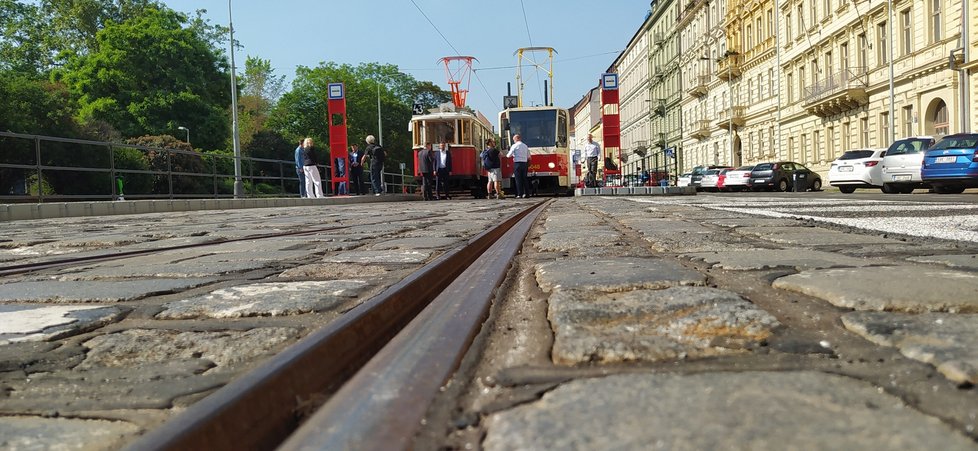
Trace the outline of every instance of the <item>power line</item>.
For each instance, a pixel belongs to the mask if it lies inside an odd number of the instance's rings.
[[[530,46],[533,47],[533,43],[532,39],[525,9],[525,5],[523,0],[520,0],[522,12]],[[543,98],[543,93],[539,83],[538,84],[538,91]],[[546,99],[544,97],[544,102],[546,103]],[[522,79],[520,82],[522,83]]]

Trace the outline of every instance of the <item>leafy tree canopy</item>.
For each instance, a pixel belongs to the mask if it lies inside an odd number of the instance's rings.
[[[147,8],[142,15],[117,24],[109,23],[96,34],[96,49],[90,53],[72,55],[64,69],[56,73],[69,88],[79,106],[79,116],[83,122],[106,121],[126,136],[173,134],[180,125],[194,130],[194,143],[200,147],[213,149],[225,146],[229,133],[227,105],[231,102],[226,63],[216,53],[199,29],[189,26],[187,17],[168,9]]]

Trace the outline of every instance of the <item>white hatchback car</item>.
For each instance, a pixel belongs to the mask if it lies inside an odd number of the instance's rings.
[[[679,176],[677,180],[677,185],[678,187],[682,187],[689,186],[689,185],[691,181],[691,173],[684,173]]]
[[[748,165],[728,170],[724,175],[722,186],[718,186],[721,191],[732,191],[747,190],[747,184],[750,179],[750,174],[753,169],[753,165]]]
[[[880,148],[878,149],[859,149],[847,151],[837,159],[832,162],[828,174],[828,180],[829,184],[838,188],[843,193],[852,193],[858,188],[882,188],[883,184],[881,163],[886,153],[886,149]]]
[[[935,138],[930,136],[919,136],[900,139],[892,143],[886,152],[881,164],[882,168],[883,193],[901,193],[910,194],[914,189],[925,187],[920,174],[921,164],[925,153],[935,142]]]
[[[703,172],[699,187],[701,190],[708,191],[718,191],[717,185],[719,180],[719,173],[722,169],[708,169]]]

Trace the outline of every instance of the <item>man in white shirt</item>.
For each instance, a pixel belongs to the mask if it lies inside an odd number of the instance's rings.
[[[587,137],[588,141],[584,147],[584,154],[586,158],[587,170],[588,170],[586,178],[586,185],[590,187],[596,187],[595,178],[597,171],[597,164],[600,153],[600,145],[593,141],[593,135],[589,133]]]
[[[514,173],[516,185],[516,198],[528,198],[527,190],[528,184],[527,177],[529,153],[529,148],[521,140],[521,136],[517,134],[512,137],[514,142],[505,157],[514,159]]]
[[[439,151],[435,154],[436,166],[436,174],[435,199],[440,200],[445,200],[450,199],[448,189],[452,166],[451,154],[446,143],[439,143]]]

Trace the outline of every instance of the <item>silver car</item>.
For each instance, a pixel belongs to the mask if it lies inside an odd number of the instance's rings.
[[[914,189],[925,187],[920,174],[921,165],[925,151],[935,143],[935,138],[928,136],[919,136],[901,139],[893,142],[887,150],[881,164],[882,168],[883,193],[901,193],[910,194]]]
[[[722,186],[718,186],[721,191],[733,191],[746,190],[748,182],[750,179],[750,174],[753,169],[754,165],[748,165],[725,171]]]
[[[882,171],[882,162],[887,150],[882,148],[870,149],[859,149],[847,151],[837,159],[832,162],[828,174],[829,184],[838,188],[843,193],[852,193],[858,188],[882,188],[883,184]]]

